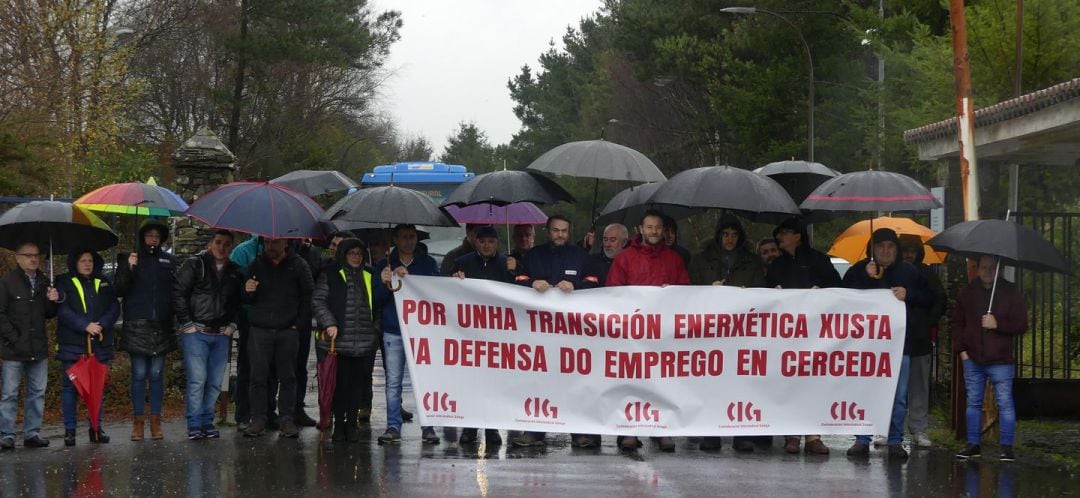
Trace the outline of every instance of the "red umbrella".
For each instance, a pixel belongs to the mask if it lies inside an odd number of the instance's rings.
[[[330,347],[328,352],[322,360],[317,364],[317,375],[319,387],[318,396],[320,418],[318,428],[325,431],[331,427],[332,417],[331,407],[336,386],[337,354],[335,350],[335,340],[333,337],[330,342]]]
[[[91,339],[88,334],[87,339],[87,354],[66,370],[67,375],[86,405],[91,425],[94,430],[99,430],[100,426],[99,415],[101,407],[104,388],[108,372],[107,366],[98,361],[92,352]]]

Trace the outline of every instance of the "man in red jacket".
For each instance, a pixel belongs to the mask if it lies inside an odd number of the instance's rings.
[[[674,250],[665,244],[663,233],[664,228],[663,215],[655,210],[648,210],[639,223],[639,236],[635,238],[629,247],[619,253],[614,260],[604,286],[639,285],[651,286],[690,285],[690,280],[683,258]],[[621,449],[628,451],[636,450],[641,444],[636,436],[621,436],[618,443]],[[654,438],[661,451],[672,452],[676,449],[671,437]]]
[[[1013,448],[1016,426],[1016,417],[1012,391],[1015,363],[1013,348],[1015,337],[1027,330],[1027,308],[1023,298],[1014,284],[998,279],[996,291],[992,291],[998,260],[991,256],[983,256],[978,260],[977,278],[960,291],[951,318],[954,353],[958,353],[962,361],[967,401],[966,406],[967,447],[955,455],[962,460],[981,456],[980,442],[982,409],[985,384],[988,379],[992,383],[1000,420],[1000,461],[1011,461],[1015,459]]]

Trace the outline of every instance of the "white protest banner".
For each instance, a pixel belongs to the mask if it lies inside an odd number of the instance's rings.
[[[706,286],[622,287],[564,292],[553,288],[541,294],[531,288],[474,279],[408,276],[395,298],[411,375],[421,424],[429,425],[648,436],[687,436],[886,433],[902,357],[906,319],[904,305],[887,290],[860,291],[841,289],[785,290]]]

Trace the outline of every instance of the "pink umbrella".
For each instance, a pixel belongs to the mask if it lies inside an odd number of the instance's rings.
[[[445,207],[446,211],[459,223],[481,224],[529,224],[534,225],[546,223],[548,216],[531,202],[518,202],[513,204],[499,205],[484,203],[471,205],[463,207],[452,205]]]

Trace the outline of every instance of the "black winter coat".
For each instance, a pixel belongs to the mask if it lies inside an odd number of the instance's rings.
[[[177,339],[173,327],[172,293],[175,282],[175,258],[162,250],[160,246],[148,247],[143,244],[143,234],[151,228],[157,228],[162,234],[161,245],[168,239],[168,228],[159,220],[149,217],[138,230],[138,262],[134,270],[128,265],[126,255],[119,258],[114,284],[115,291],[122,301],[124,323],[119,342],[120,348],[130,353],[148,356],[161,355],[177,349]]]
[[[23,270],[17,267],[0,279],[0,358],[6,361],[34,361],[48,358],[48,340],[45,325],[47,319],[55,317],[57,312],[57,304],[47,299],[48,280],[45,274],[38,269],[35,279],[35,289],[31,291],[29,279]]]
[[[491,258],[486,258],[475,251],[455,259],[452,274],[456,273],[460,271],[464,272],[466,278],[471,278],[495,281],[506,283],[512,283],[515,277],[507,270],[506,255],[498,254]]]
[[[86,341],[88,334],[85,330],[91,322],[98,322],[102,328],[102,337],[100,341],[94,339],[92,346],[94,356],[103,363],[108,363],[115,356],[114,333],[114,326],[119,316],[120,307],[111,282],[103,273],[104,262],[100,255],[93,253],[94,269],[89,278],[79,275],[75,267],[77,261],[75,257],[68,257],[69,273],[56,278],[57,287],[61,294],[61,301],[58,305],[58,325],[57,329],[58,359],[62,360],[73,361],[86,354]],[[82,291],[81,297],[79,291],[80,286]]]
[[[373,356],[379,348],[381,340],[381,334],[375,326],[375,319],[372,303],[373,296],[372,285],[381,285],[380,281],[364,268],[352,268],[343,261],[348,250],[360,244],[357,239],[344,239],[338,247],[339,262],[325,269],[319,278],[312,296],[312,311],[321,330],[334,325],[339,329],[335,342],[335,350],[339,355],[350,357]],[[321,333],[316,342],[316,349],[322,354],[329,350],[329,340]]]
[[[233,261],[227,260],[219,277],[213,256],[205,251],[187,259],[181,266],[178,272],[173,292],[173,300],[176,318],[182,328],[192,324],[199,324],[211,328],[219,328],[235,322],[235,316],[239,309],[244,282],[240,269]]]
[[[898,261],[886,268],[881,278],[875,279],[867,275],[866,267],[870,260],[865,259],[850,267],[843,278],[844,287],[855,289],[889,289],[895,287],[902,287],[906,288],[905,305],[907,321],[904,348],[904,355],[912,355],[914,345],[929,342],[929,327],[926,321],[926,315],[916,310],[930,306],[931,296],[926,279],[909,263]]]
[[[785,289],[807,289],[815,287],[824,288],[841,287],[841,277],[831,262],[828,256],[805,245],[800,245],[793,256],[784,251],[769,265],[766,276],[766,286],[771,287],[780,286]]]
[[[310,327],[310,309],[312,293],[314,285],[309,267],[304,260],[292,253],[287,254],[284,260],[275,265],[262,253],[249,267],[247,272],[248,278],[255,278],[259,283],[255,292],[243,292],[243,301],[250,304],[248,311],[248,319],[252,326],[261,328],[278,330],[292,328],[300,330]]]

